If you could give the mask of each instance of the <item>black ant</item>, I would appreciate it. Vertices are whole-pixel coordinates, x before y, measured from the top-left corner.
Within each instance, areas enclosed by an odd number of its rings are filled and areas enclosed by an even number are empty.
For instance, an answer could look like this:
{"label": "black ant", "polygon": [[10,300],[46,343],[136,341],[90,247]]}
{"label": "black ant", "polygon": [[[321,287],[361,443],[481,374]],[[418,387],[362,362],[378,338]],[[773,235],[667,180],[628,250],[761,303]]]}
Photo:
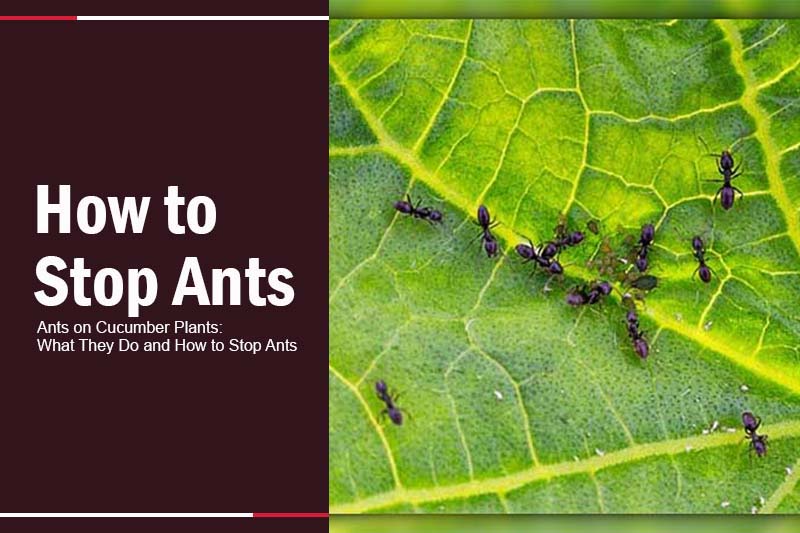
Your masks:
{"label": "black ant", "polygon": [[645,337],[644,332],[639,329],[639,321],[637,313],[633,310],[629,310],[626,317],[628,334],[632,341],[634,350],[639,357],[643,360],[647,358],[649,353],[649,346]]}
{"label": "black ant", "polygon": [[653,241],[655,229],[653,224],[649,223],[642,226],[639,242],[639,248],[636,255],[637,255],[635,263],[639,272],[645,272],[648,267],[648,262],[647,257],[649,249]]}
{"label": "black ant", "polygon": [[403,413],[401,408],[396,405],[396,402],[399,398],[399,394],[395,394],[393,399],[384,380],[378,380],[375,384],[376,393],[379,399],[384,402],[386,407],[381,412],[381,416],[388,416],[393,423],[398,426],[403,424]]}
{"label": "black ant", "polygon": [[572,306],[579,306],[587,304],[591,305],[600,301],[604,297],[611,293],[612,288],[610,283],[606,281],[594,282],[588,285],[584,285],[574,288],[566,295],[566,302]]}
{"label": "black ant", "polygon": [[709,283],[711,279],[711,270],[706,264],[704,256],[705,252],[703,240],[699,236],[695,236],[692,240],[692,247],[694,251],[693,253],[699,264],[699,265],[695,271],[704,283]]}
{"label": "black ant", "polygon": [[539,266],[553,275],[559,275],[563,274],[563,267],[557,260],[550,257],[546,257],[542,252],[543,246],[538,250],[529,239],[527,244],[523,243],[518,244],[515,248],[518,255],[523,258],[523,262],[533,261]]}
{"label": "black ant", "polygon": [[[731,184],[732,180],[742,174],[739,171],[742,161],[736,166],[732,153],[728,150],[724,150],[719,154],[711,153],[707,154],[717,158],[717,169],[724,179],[706,180],[704,181],[724,183],[717,191],[713,200],[714,202],[719,195],[723,209],[728,210],[733,206],[735,197],[735,191],[739,193],[741,199],[743,196],[743,192]],[[708,147],[703,139],[699,138],[708,151]]]}
{"label": "black ant", "polygon": [[432,224],[441,223],[443,217],[441,212],[430,207],[420,207],[421,199],[415,207],[411,198],[407,193],[407,200],[402,200],[394,202],[394,208],[401,213],[417,218],[425,220]]}
{"label": "black ant", "polygon": [[746,434],[745,438],[750,440],[750,444],[751,450],[755,450],[756,454],[760,457],[766,455],[767,451],[767,445],[768,435],[758,435],[757,430],[761,424],[761,419],[747,411],[742,414],[742,420]]}
{"label": "black ant", "polygon": [[477,225],[481,227],[481,233],[475,238],[481,238],[483,247],[486,253],[489,258],[496,256],[499,250],[497,240],[491,232],[491,228],[495,227],[499,222],[492,220],[489,211],[484,205],[480,205],[477,212]]}

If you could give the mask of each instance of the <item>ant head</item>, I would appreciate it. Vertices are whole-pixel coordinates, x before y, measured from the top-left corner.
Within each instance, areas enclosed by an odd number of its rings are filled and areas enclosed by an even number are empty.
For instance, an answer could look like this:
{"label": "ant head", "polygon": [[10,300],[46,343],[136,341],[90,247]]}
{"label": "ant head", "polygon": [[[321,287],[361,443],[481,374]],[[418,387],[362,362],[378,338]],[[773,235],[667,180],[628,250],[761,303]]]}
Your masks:
{"label": "ant head", "polygon": [[441,222],[443,217],[441,212],[437,210],[431,210],[430,213],[429,217],[432,222]]}
{"label": "ant head", "polygon": [[626,321],[630,324],[634,323],[638,323],[638,314],[633,310],[629,310],[626,315]]}
{"label": "ant head", "polygon": [[375,389],[379,394],[383,394],[387,392],[388,392],[388,388],[386,384],[383,380],[377,380],[375,384]]}
{"label": "ant head", "polygon": [[568,243],[572,246],[576,245],[583,241],[585,237],[583,233],[580,231],[573,231],[568,237]]}
{"label": "ant head", "polygon": [[600,281],[600,282],[596,284],[596,288],[604,295],[608,296],[611,292],[612,288],[611,284],[607,281]]}
{"label": "ant head", "polygon": [[552,261],[549,266],[548,269],[550,273],[555,275],[559,275],[563,274],[564,271],[562,265],[557,261]]}
{"label": "ant head", "polygon": [[653,223],[647,223],[642,227],[641,232],[641,237],[640,239],[643,244],[648,244],[652,242],[654,238],[654,233],[655,231]]}
{"label": "ant head", "polygon": [[636,266],[639,271],[639,272],[643,272],[647,270],[648,264],[647,258],[645,257],[641,257],[641,256],[636,258]]}

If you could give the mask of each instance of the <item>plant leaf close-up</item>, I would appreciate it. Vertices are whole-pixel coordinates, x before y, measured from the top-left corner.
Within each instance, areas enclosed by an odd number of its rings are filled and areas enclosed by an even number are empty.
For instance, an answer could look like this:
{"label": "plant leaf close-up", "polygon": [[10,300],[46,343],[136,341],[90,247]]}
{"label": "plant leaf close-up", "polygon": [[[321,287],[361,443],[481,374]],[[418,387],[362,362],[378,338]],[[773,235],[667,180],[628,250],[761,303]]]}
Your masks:
{"label": "plant leaf close-up", "polygon": [[[385,512],[638,513],[795,513],[800,511],[800,80],[800,21],[658,20],[333,20],[330,24],[330,228],[329,481],[331,513]],[[609,246],[623,255],[646,222],[656,226],[648,269],[659,285],[635,304],[650,350],[647,360],[639,359],[626,332],[623,284],[599,304],[570,307],[564,297],[572,288],[601,277],[594,266]],[[553,277],[515,255],[516,244],[551,240],[560,216],[587,236],[581,244],[561,251],[564,275]],[[715,196],[722,177],[713,154],[729,149],[742,173],[731,183],[743,192],[726,211]],[[491,259],[484,253],[474,220],[480,204],[500,223],[492,229],[502,253]],[[769,451],[762,457],[752,451],[742,426],[743,411],[760,416]],[[405,415],[402,426],[380,415],[385,404],[375,394],[375,381],[384,379]],[[408,216],[392,207],[407,196],[443,214],[441,225]],[[698,280],[691,239],[701,236],[712,281]],[[586,230],[590,220],[599,223],[599,234]]]}

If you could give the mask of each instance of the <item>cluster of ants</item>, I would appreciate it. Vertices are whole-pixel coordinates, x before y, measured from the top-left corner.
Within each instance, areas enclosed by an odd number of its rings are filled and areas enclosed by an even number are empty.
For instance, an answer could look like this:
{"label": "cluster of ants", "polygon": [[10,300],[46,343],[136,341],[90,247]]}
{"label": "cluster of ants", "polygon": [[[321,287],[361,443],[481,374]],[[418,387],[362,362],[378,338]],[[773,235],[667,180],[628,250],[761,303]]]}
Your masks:
{"label": "cluster of ants", "polygon": [[[599,273],[615,277],[623,285],[645,292],[657,287],[658,280],[655,276],[644,274],[649,268],[648,255],[655,238],[655,226],[648,222],[641,229],[638,241],[630,249],[630,253],[624,258],[617,258],[606,239],[600,248],[605,253],[598,265]],[[534,263],[534,272],[540,269],[552,276],[562,276],[565,270],[559,260],[560,252],[583,243],[585,236],[580,230],[567,231],[566,218],[562,215],[555,229],[553,238],[536,247],[529,238],[514,247],[524,263]],[[722,182],[713,199],[714,203],[719,195],[722,208],[728,210],[733,206],[736,192],[743,196],[742,191],[732,185],[731,181],[742,174],[730,151],[724,150],[719,154],[707,154],[717,157],[717,169],[723,179],[705,181]],[[566,303],[573,307],[597,304],[612,292],[612,284],[605,280],[597,280],[571,288],[566,295]],[[641,360],[647,359],[650,349],[645,332],[640,329],[636,307],[630,294],[626,293],[622,298],[623,303],[628,309],[626,317],[626,328],[634,351]],[[500,252],[498,242],[491,230],[500,223],[492,218],[486,205],[479,205],[475,224],[480,227],[480,232],[471,242],[480,239],[482,247],[488,258],[496,257]],[[434,208],[422,206],[419,200],[416,206],[408,194],[405,200],[394,202],[394,208],[400,213],[435,224],[443,222],[443,214]],[[749,412],[743,412],[742,417],[746,437],[750,442],[750,447],[760,457],[767,454],[767,436],[756,433],[762,421]],[[396,403],[399,396],[390,393],[384,380],[378,380],[375,385],[376,394],[386,407],[380,412],[398,426],[403,424],[402,410]],[[693,236],[691,243],[694,258],[699,262],[692,276],[697,274],[703,283],[711,282],[712,272],[705,260],[705,247],[701,236]],[[597,221],[590,221],[586,226],[595,234],[599,233]],[[636,266],[639,274],[631,273],[630,263]]]}

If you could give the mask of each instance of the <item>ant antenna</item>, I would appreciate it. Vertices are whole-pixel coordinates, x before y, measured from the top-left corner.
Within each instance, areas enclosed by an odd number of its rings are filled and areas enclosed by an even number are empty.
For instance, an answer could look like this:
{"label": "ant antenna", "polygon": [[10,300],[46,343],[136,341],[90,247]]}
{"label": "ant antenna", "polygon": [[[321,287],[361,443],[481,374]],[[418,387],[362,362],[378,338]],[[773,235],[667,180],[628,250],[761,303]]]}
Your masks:
{"label": "ant antenna", "polygon": [[702,143],[706,151],[704,155],[713,157],[718,158],[722,156],[722,154],[718,153],[714,153],[710,151],[710,149],[708,145],[703,138],[699,135],[697,137]]}

